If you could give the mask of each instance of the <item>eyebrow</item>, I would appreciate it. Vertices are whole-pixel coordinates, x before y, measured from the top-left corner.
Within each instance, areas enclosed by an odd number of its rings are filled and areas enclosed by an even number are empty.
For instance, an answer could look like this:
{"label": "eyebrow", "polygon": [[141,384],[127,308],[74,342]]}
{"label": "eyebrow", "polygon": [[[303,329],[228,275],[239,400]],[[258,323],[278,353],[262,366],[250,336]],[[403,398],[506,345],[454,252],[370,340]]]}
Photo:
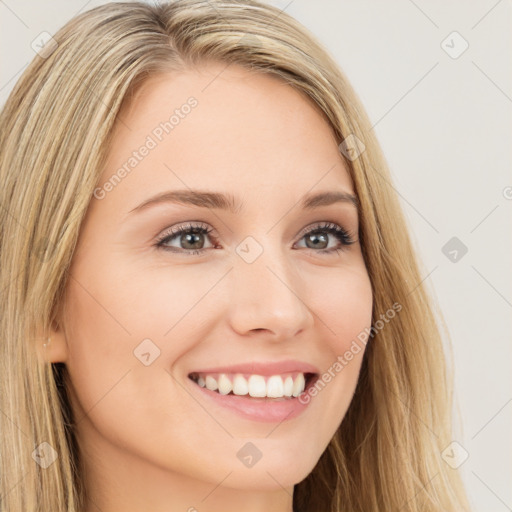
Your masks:
{"label": "eyebrow", "polygon": [[[143,211],[153,206],[165,203],[172,203],[202,207],[212,209],[217,209],[226,210],[234,214],[240,213],[244,205],[240,202],[231,194],[187,189],[189,190],[177,190],[164,192],[156,195],[146,200],[128,212],[128,214]],[[302,197],[299,203],[302,208],[306,210],[310,210],[324,206],[341,203],[350,204],[359,210],[359,202],[356,196],[350,193],[342,191],[326,191],[314,194],[308,194]]]}

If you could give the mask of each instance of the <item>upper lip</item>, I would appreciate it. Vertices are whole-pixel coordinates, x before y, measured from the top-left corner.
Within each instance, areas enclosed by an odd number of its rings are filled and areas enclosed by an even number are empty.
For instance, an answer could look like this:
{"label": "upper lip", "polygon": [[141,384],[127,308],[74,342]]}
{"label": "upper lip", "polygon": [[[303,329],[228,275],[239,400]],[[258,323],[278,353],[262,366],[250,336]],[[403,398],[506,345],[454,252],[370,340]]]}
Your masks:
{"label": "upper lip", "polygon": [[254,374],[264,376],[270,376],[293,372],[310,373],[318,374],[319,370],[314,366],[308,363],[295,360],[286,360],[282,361],[252,362],[228,366],[204,368],[195,370],[190,373],[228,373],[233,374],[237,373],[248,374]]}

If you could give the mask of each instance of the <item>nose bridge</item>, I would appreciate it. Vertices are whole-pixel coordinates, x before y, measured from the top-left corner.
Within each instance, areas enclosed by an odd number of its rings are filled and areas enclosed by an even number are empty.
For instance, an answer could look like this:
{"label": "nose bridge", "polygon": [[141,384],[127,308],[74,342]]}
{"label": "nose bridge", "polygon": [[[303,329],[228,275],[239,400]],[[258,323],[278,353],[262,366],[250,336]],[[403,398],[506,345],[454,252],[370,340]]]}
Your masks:
{"label": "nose bridge", "polygon": [[256,329],[265,329],[273,332],[276,336],[291,338],[294,334],[310,325],[313,319],[305,299],[298,290],[302,289],[300,277],[293,267],[293,263],[287,253],[277,241],[271,236],[259,236],[261,242],[254,237],[249,236],[237,246],[233,272],[232,271],[233,289],[232,314],[231,318],[234,328],[240,332]]}

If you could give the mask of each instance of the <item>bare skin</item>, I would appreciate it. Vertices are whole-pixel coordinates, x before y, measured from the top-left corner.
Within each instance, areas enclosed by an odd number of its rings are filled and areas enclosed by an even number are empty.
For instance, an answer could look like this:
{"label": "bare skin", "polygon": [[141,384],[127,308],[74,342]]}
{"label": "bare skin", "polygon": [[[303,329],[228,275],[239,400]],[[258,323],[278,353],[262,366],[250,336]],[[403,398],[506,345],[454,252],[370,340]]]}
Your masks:
{"label": "bare skin", "polygon": [[[342,421],[355,390],[364,350],[360,351],[311,401],[300,416],[277,423],[251,421],[210,401],[188,377],[195,368],[294,359],[315,365],[322,373],[327,371],[360,333],[371,325],[372,292],[358,237],[358,210],[347,201],[304,211],[300,206],[302,196],[324,191],[355,192],[330,126],[306,98],[278,79],[233,66],[209,62],[196,70],[151,77],[122,112],[99,187],[103,186],[162,123],[192,95],[198,104],[118,183],[101,197],[92,199],[72,262],[67,299],[68,313],[52,333],[47,357],[54,362],[65,362],[70,373],[72,402],[84,465],[88,500],[85,512],[172,512],[292,512],[293,487],[310,473]],[[179,189],[194,189],[233,194],[244,206],[239,213],[190,205],[165,203],[128,213],[156,193]],[[194,246],[205,250],[195,255],[182,234],[166,242],[169,250],[155,246],[160,235],[189,222],[213,229],[212,234],[199,234]],[[348,230],[355,242],[347,246],[323,228],[316,246],[301,231],[329,222]],[[160,350],[159,356],[146,366],[133,353],[145,338]],[[249,441],[263,454],[255,466],[245,467],[236,454]],[[264,251],[250,264],[235,249],[250,236]],[[339,248],[327,254],[319,251],[326,248]]]}

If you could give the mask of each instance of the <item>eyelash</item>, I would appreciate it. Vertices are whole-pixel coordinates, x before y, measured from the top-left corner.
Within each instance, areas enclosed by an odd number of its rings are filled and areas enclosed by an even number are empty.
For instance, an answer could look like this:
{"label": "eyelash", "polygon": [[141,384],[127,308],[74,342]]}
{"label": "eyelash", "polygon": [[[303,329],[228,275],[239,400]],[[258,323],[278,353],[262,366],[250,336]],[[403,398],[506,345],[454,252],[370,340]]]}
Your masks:
{"label": "eyelash", "polygon": [[[173,228],[162,235],[157,241],[155,245],[158,248],[170,252],[182,254],[189,256],[198,255],[212,248],[207,248],[190,250],[171,248],[164,245],[179,235],[185,233],[189,233],[210,235],[215,230],[207,225],[203,224],[196,224],[188,223],[187,225],[183,225]],[[342,248],[336,247],[325,249],[316,250],[309,248],[305,248],[323,254],[329,254],[334,252],[338,253],[355,242],[350,233],[339,225],[331,222],[324,222],[307,229],[301,233],[299,240],[310,234],[315,233],[327,232],[335,236],[341,242]]]}

